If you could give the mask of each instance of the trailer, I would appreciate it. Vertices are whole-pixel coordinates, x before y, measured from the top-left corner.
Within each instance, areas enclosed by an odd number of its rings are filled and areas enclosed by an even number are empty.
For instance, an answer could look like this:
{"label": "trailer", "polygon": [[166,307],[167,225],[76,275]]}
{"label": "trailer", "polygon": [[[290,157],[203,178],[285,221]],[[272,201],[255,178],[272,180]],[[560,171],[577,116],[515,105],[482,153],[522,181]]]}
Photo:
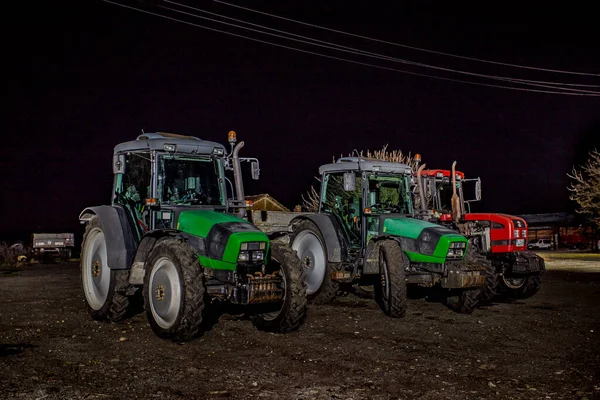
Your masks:
{"label": "trailer", "polygon": [[45,255],[55,256],[67,260],[71,258],[74,245],[74,233],[34,233],[32,236],[32,242],[33,254],[35,258],[41,261]]}

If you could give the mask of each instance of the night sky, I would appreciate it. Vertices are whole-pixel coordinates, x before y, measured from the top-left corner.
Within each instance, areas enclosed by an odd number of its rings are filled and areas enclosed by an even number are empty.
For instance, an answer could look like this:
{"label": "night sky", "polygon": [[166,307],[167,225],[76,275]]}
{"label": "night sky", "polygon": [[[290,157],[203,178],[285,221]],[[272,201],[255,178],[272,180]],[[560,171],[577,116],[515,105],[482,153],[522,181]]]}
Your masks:
{"label": "night sky", "polygon": [[[469,177],[482,176],[484,197],[475,210],[518,214],[569,211],[574,209],[566,188],[571,167],[584,161],[589,150],[600,145],[600,98],[522,92],[425,78],[318,57],[197,28],[98,1],[58,2],[47,4],[24,3],[5,15],[5,78],[8,84],[0,158],[0,240],[29,240],[33,231],[69,231],[82,234],[77,218],[83,207],[110,203],[112,178],[111,159],[115,144],[134,139],[142,130],[174,132],[225,143],[228,130],[235,130],[245,145],[241,154],[261,159],[261,181],[248,184],[246,194],[269,193],[290,208],[300,203],[300,196],[315,182],[318,166],[355,149],[377,149],[388,143],[390,149],[421,153],[428,167],[449,168],[453,160]],[[599,26],[590,9],[524,9],[520,3],[480,3],[439,6],[432,2],[381,3],[350,7],[348,2],[306,3],[246,1],[244,6],[302,21],[398,43],[489,60],[547,68],[600,73]],[[527,79],[600,85],[600,77],[568,75],[504,67],[430,54],[346,36],[262,16],[209,1],[186,2],[212,12],[343,45],[413,61],[481,73]],[[183,15],[186,21],[332,55],[414,72],[495,84],[500,83],[378,60],[372,60],[262,36]],[[124,1],[120,3],[153,10],[156,2]]]}

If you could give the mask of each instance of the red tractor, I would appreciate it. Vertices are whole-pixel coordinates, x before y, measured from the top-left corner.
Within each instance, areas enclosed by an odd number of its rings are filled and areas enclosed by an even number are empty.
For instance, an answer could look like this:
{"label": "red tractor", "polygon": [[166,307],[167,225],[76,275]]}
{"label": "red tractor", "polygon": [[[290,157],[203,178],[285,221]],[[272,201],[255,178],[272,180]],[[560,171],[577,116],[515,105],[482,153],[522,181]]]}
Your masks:
{"label": "red tractor", "polygon": [[[512,215],[496,213],[471,213],[470,202],[481,200],[481,178],[465,179],[464,173],[455,170],[455,161],[451,170],[424,170],[424,164],[417,169],[417,184],[421,206],[421,214],[424,218],[435,220],[452,227],[469,238],[468,256],[488,265],[488,278],[486,284],[481,290],[479,304],[485,304],[497,293],[514,298],[529,298],[539,291],[545,268],[544,260],[533,252],[526,250],[528,233],[527,223],[521,218]],[[463,188],[464,184],[474,185],[475,193],[474,199],[465,199]],[[421,159],[416,157],[417,165]]]}

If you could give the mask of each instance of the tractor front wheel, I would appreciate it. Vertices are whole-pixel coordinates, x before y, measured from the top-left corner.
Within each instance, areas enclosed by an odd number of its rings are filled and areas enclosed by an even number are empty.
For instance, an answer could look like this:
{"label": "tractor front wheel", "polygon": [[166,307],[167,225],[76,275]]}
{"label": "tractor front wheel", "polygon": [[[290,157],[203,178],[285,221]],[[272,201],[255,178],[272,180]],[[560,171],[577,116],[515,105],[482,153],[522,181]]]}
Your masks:
{"label": "tractor front wheel", "polygon": [[398,243],[392,240],[385,240],[380,246],[379,260],[380,272],[380,282],[374,286],[374,291],[375,299],[385,314],[393,318],[400,318],[405,316],[407,305],[407,292],[405,276],[405,270],[404,255]]}
{"label": "tractor front wheel", "polygon": [[485,277],[484,285],[474,290],[477,294],[477,303],[472,306],[483,306],[488,304],[496,294],[497,290],[499,274],[496,272],[496,268],[486,256],[479,251],[479,249],[473,241],[470,241],[465,257],[465,261],[484,268],[482,272]]}
{"label": "tractor front wheel", "polygon": [[532,297],[540,290],[543,276],[545,272],[545,263],[543,258],[532,252],[523,252],[522,254],[527,257],[530,263],[537,263],[539,271],[538,274],[526,276],[516,276],[503,274],[499,283],[499,291],[507,297],[509,298],[524,299]]}
{"label": "tractor front wheel", "polygon": [[271,312],[258,314],[249,316],[252,322],[259,330],[280,333],[286,333],[297,329],[303,322],[306,316],[307,301],[306,294],[307,285],[304,267],[297,255],[289,246],[283,243],[271,242],[271,260],[269,261],[274,267],[278,267],[283,280],[284,292],[284,297],[279,310]]}
{"label": "tractor front wheel", "polygon": [[153,330],[159,337],[179,342],[191,340],[199,333],[201,324],[203,320],[202,316],[205,305],[204,300],[205,292],[203,271],[198,259],[186,243],[176,238],[166,237],[159,240],[151,252],[146,262],[147,268],[145,275],[143,293],[147,318]]}
{"label": "tractor front wheel", "polygon": [[100,321],[120,321],[134,313],[133,306],[128,297],[118,292],[122,285],[128,284],[129,270],[110,270],[108,263],[108,253],[105,235],[99,217],[93,216],[87,225],[83,240],[80,265],[82,286],[88,310],[93,319]]}

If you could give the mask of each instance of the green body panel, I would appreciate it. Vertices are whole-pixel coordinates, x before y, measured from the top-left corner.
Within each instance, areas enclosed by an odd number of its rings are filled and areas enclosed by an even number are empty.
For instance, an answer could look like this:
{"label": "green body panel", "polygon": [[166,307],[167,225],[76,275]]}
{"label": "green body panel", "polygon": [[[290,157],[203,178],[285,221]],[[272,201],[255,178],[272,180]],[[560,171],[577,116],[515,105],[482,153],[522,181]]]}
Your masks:
{"label": "green body panel", "polygon": [[[409,218],[389,218],[384,221],[384,225],[382,230],[383,234],[397,236],[409,239],[416,240],[424,229],[429,228],[440,228],[440,226],[426,221]],[[466,250],[468,245],[468,239],[457,233],[446,233],[440,237],[434,251],[431,255],[405,250],[405,252],[410,261],[414,262],[431,263],[445,263],[450,244],[456,242],[461,242],[465,243],[464,253],[466,254]]]}
{"label": "green body panel", "polygon": [[[241,244],[245,242],[265,242],[265,263],[269,250],[269,240],[267,235],[256,228],[255,230],[232,232],[228,237],[223,254],[221,259],[212,258],[207,255],[200,255],[199,258],[203,267],[224,270],[236,271]],[[195,210],[183,211],[179,216],[176,229],[205,239],[214,225],[226,223],[240,223],[252,226],[249,222],[236,216],[209,210],[203,210],[197,209]]]}
{"label": "green body panel", "polygon": [[241,243],[246,242],[265,242],[265,261],[267,258],[269,247],[269,240],[267,235],[261,231],[255,232],[240,232],[231,234],[224,252],[222,261],[215,260],[211,260],[212,268],[219,269],[228,269],[235,270],[236,265],[238,258]]}
{"label": "green body panel", "polygon": [[412,218],[387,218],[384,222],[383,233],[415,239],[420,235],[423,229],[433,227],[438,227],[439,225]]}
{"label": "green body panel", "polygon": [[216,212],[211,210],[192,209],[190,210],[181,212],[178,219],[176,229],[204,238],[205,238],[212,227],[216,224],[234,222],[247,223],[249,222],[233,215],[220,212]]}

